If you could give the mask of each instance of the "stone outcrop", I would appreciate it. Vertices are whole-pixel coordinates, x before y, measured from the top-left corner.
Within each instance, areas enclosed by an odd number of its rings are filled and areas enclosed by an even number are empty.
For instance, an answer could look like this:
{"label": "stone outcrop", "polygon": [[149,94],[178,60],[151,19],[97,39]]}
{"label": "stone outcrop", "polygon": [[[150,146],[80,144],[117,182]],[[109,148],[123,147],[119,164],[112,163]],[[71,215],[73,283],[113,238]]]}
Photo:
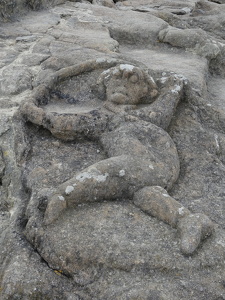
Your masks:
{"label": "stone outcrop", "polygon": [[49,7],[53,5],[55,5],[65,3],[65,0],[28,0],[30,1],[24,0],[12,0],[8,1],[6,0],[2,0],[0,4],[0,20],[5,21],[3,22],[8,21],[14,19],[22,14],[26,14],[29,10],[37,10]]}
{"label": "stone outcrop", "polygon": [[224,278],[225,234],[224,228],[225,116],[225,35],[224,31],[225,9],[224,1],[191,0],[187,1],[145,0],[113,1],[3,1],[0,5],[1,17],[0,37],[1,41],[0,66],[0,299],[52,299],[99,299],[146,299],[170,300],[194,299],[203,300],[225,299]]}

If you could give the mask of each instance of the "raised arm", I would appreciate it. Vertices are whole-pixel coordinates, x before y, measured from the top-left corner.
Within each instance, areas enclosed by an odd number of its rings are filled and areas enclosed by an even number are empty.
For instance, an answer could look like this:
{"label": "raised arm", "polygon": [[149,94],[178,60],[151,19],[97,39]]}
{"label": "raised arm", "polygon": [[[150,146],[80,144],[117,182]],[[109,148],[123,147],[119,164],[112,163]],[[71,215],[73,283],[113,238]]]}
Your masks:
{"label": "raised arm", "polygon": [[164,82],[160,94],[156,100],[152,104],[148,104],[141,108],[130,112],[131,115],[143,120],[150,122],[164,129],[167,129],[175,112],[177,106],[179,102],[182,97],[183,91],[183,80],[175,75],[163,78]]}

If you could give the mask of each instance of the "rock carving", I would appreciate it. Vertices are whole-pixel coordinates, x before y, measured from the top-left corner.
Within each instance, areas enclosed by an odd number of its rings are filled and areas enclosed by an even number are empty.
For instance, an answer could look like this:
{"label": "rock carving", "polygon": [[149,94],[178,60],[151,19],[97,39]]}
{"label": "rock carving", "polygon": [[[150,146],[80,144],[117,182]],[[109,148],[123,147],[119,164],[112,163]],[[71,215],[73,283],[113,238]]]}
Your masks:
{"label": "rock carving", "polygon": [[[81,203],[96,202],[126,198],[149,215],[156,217],[174,227],[179,229],[181,237],[181,250],[184,255],[192,255],[203,240],[213,232],[213,224],[208,217],[202,214],[193,214],[167,193],[179,176],[179,160],[175,144],[167,132],[165,131],[169,125],[183,92],[183,79],[174,74],[169,74],[155,81],[147,70],[129,63],[116,60],[98,59],[63,69],[55,73],[46,83],[36,89],[33,99],[24,102],[20,109],[21,113],[25,119],[49,129],[54,136],[66,140],[73,140],[79,138],[97,139],[107,154],[107,158],[87,167],[59,186],[48,197],[48,203],[43,218],[43,226],[49,226],[61,217],[65,210],[75,207]],[[96,83],[92,86],[94,93],[98,94],[98,107],[83,111],[76,110],[75,103],[75,113],[67,114],[50,112],[45,109],[51,101],[53,87],[62,81],[95,70],[100,70]]]}
{"label": "rock carving", "polygon": [[225,299],[225,217],[225,104],[225,0],[191,0],[187,1],[147,0],[29,0],[1,0],[0,6],[0,220],[0,299],[84,300],[171,300],[197,299],[202,300]]}

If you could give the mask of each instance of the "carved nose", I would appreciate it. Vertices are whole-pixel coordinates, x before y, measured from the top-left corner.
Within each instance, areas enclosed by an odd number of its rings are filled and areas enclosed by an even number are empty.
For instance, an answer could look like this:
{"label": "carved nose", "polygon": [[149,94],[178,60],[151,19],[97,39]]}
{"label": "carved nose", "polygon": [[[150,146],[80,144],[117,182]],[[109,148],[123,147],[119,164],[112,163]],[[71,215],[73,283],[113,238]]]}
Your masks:
{"label": "carved nose", "polygon": [[123,73],[122,77],[123,79],[127,79],[131,73],[130,71],[126,71],[126,69]]}
{"label": "carved nose", "polygon": [[119,85],[121,86],[115,87],[117,88],[113,91],[114,95],[116,93],[120,93],[126,95],[127,95],[127,91],[126,87]]}

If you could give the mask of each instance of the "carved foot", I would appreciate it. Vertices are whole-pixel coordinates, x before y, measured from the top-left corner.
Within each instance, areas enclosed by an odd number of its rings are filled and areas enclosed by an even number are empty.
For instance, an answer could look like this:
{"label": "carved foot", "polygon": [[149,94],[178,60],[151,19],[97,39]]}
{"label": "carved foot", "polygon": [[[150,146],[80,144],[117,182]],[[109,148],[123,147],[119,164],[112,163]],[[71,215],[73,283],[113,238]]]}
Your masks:
{"label": "carved foot", "polygon": [[50,199],[45,213],[44,220],[44,225],[49,225],[59,218],[62,212],[62,211],[66,209],[67,205],[65,198],[61,195],[55,194]]}
{"label": "carved foot", "polygon": [[206,239],[208,237],[212,234],[214,227],[212,222],[206,215],[202,214],[191,214],[181,219],[180,220],[178,224],[178,229],[180,230],[181,240],[180,249],[181,247],[181,252],[185,255],[192,255],[199,246],[202,240]]}
{"label": "carved foot", "polygon": [[157,186],[151,187],[145,187],[134,194],[134,204],[144,211],[144,212],[161,220],[167,223],[176,228],[180,231],[181,239],[181,246],[180,244],[181,252],[185,255],[192,255],[199,246],[201,242],[206,238],[212,234],[214,226],[212,222],[206,215],[202,214],[191,214],[191,212],[180,204],[180,203],[171,197],[169,195],[166,190],[161,187]]}

